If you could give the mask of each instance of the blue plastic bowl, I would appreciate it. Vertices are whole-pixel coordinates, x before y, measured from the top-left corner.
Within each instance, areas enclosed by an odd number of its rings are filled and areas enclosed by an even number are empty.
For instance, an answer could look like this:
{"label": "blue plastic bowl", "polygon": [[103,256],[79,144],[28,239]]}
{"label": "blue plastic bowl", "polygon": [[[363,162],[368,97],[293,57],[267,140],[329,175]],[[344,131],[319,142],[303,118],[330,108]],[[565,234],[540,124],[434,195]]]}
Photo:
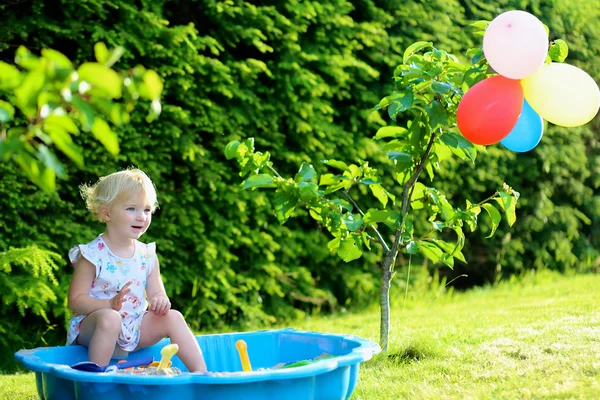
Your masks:
{"label": "blue plastic bowl", "polygon": [[[324,400],[349,398],[356,387],[360,364],[380,352],[379,344],[355,336],[282,329],[249,332],[196,336],[203,351],[209,372],[232,372],[221,377],[189,373],[177,356],[173,357],[173,366],[187,372],[171,376],[149,376],[86,372],[73,369],[69,366],[87,359],[87,348],[80,346],[63,346],[17,351],[14,358],[25,367],[35,372],[37,389],[41,400],[96,399],[109,400],[157,399],[166,400],[201,399],[205,400],[298,399]],[[129,360],[150,356],[159,361],[161,348],[170,343],[167,338],[154,345],[130,354]],[[240,339],[246,341],[253,372],[243,372],[239,356],[235,344]],[[269,369],[277,364],[317,358],[324,352],[337,357],[324,359],[305,366],[283,369]]]}

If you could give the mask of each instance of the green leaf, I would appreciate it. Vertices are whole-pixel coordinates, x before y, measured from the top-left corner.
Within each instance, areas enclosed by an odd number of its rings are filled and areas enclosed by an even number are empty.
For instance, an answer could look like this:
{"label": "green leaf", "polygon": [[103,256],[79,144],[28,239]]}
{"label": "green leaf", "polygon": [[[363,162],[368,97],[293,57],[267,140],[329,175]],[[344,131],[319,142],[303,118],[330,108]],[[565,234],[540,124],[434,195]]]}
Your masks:
{"label": "green leaf", "polygon": [[298,203],[298,199],[293,193],[289,192],[285,192],[281,190],[277,190],[274,197],[273,201],[273,205],[277,219],[282,226],[289,218],[294,210]]}
{"label": "green leaf", "polygon": [[366,185],[369,185],[380,184],[380,182],[378,178],[376,177],[369,177],[361,180],[360,183],[362,183]]}
{"label": "green leaf", "polygon": [[363,219],[365,224],[379,223],[384,222],[392,215],[390,210],[369,209],[367,213],[364,215]]}
{"label": "green leaf", "polygon": [[339,175],[327,174],[323,174],[320,176],[319,185],[322,186],[327,186],[331,185],[336,184],[340,181],[340,177]]}
{"label": "green leaf", "polygon": [[56,125],[59,126],[67,132],[73,134],[80,132],[73,120],[69,116],[65,115],[58,115],[54,114],[47,117],[44,121],[44,126],[52,126]]}
{"label": "green leaf", "polygon": [[69,58],[60,52],[52,49],[42,49],[41,52],[42,56],[52,61],[58,69],[63,70],[70,73],[73,69],[73,65]]}
{"label": "green leaf", "polygon": [[69,133],[76,133],[78,130],[73,121],[67,116],[62,116],[52,115],[45,120],[44,119],[43,131],[47,133],[52,141],[60,151],[71,159],[79,168],[83,168],[84,165],[83,152],[77,145],[73,143],[72,139]]}
{"label": "green leaf", "polygon": [[418,241],[417,243],[421,252],[429,259],[434,263],[438,263],[443,255],[443,251],[439,247],[432,243],[427,241]]}
{"label": "green leaf", "polygon": [[146,87],[148,98],[150,100],[155,100],[159,99],[162,92],[164,86],[162,81],[157,73],[153,70],[148,70],[144,73],[143,80]]}
{"label": "green leaf", "polygon": [[459,243],[451,243],[440,240],[434,240],[434,243],[444,251],[449,254],[458,259],[464,262],[466,262],[463,255],[460,250],[460,247]]}
{"label": "green leaf", "polygon": [[362,252],[356,244],[355,239],[349,235],[347,238],[341,240],[339,248],[337,252],[338,255],[343,261],[348,262],[358,259],[362,256]]}
{"label": "green leaf", "polygon": [[333,199],[329,201],[333,204],[334,204],[339,207],[340,212],[343,212],[343,210],[347,210],[348,212],[352,212],[353,210],[353,205],[349,202],[345,200],[339,199]]}
{"label": "green leaf", "polygon": [[443,253],[440,259],[441,261],[451,269],[453,269],[454,265],[454,258],[450,255],[446,253]]}
{"label": "green leaf", "polygon": [[383,206],[384,208],[387,206],[388,200],[388,196],[385,191],[380,184],[371,184],[373,185],[369,185],[369,187],[374,196],[376,197]]}
{"label": "green leaf", "polygon": [[395,152],[388,152],[388,157],[392,160],[399,164],[410,164],[412,159],[411,155],[409,153],[403,152],[397,152],[393,151]]}
{"label": "green leaf", "polygon": [[28,49],[21,45],[17,50],[15,57],[15,63],[25,69],[29,70],[38,69],[40,66],[40,62],[39,58],[31,53]]}
{"label": "green leaf", "polygon": [[99,42],[94,45],[94,49],[95,57],[98,63],[103,64],[105,64],[108,59],[109,55],[109,52],[106,46],[103,42]]}
{"label": "green leaf", "polygon": [[414,95],[412,90],[402,90],[404,91],[399,91],[392,94],[392,95],[388,96],[392,105],[397,103],[398,107],[395,113],[403,112],[410,109],[412,107],[414,100]]}
{"label": "green leaf", "polygon": [[389,105],[389,101],[388,97],[384,97],[375,107],[377,109],[381,109],[386,107]]}
{"label": "green leaf", "polygon": [[406,248],[408,254],[417,254],[419,251],[419,246],[415,241],[411,240],[408,244]]}
{"label": "green leaf", "polygon": [[237,148],[239,147],[240,143],[239,141],[231,141],[226,145],[225,150],[225,155],[228,160],[235,158],[237,154]]}
{"label": "green leaf", "polygon": [[318,190],[318,186],[316,183],[310,182],[302,182],[299,184],[300,194],[300,199],[305,202],[309,202],[315,198],[319,196]]}
{"label": "green leaf", "polygon": [[408,132],[406,128],[395,126],[386,126],[379,129],[376,134],[374,138],[376,140],[389,137],[397,138],[401,138],[406,137]]}
{"label": "green leaf", "polygon": [[65,170],[63,165],[58,159],[54,153],[45,145],[41,144],[38,149],[38,157],[42,162],[43,164],[52,169],[57,176],[62,179],[66,178]]}
{"label": "green leaf", "polygon": [[339,229],[342,225],[342,216],[339,212],[335,211],[329,211],[326,215],[325,222],[326,220],[326,226],[331,233],[335,236],[339,234],[341,230]]}
{"label": "green leaf", "polygon": [[362,225],[363,227],[363,217],[358,214],[356,215],[349,213],[343,218],[342,217],[342,221],[349,231],[354,231],[358,230]]}
{"label": "green leaf", "polygon": [[115,132],[113,132],[107,123],[103,119],[96,117],[93,124],[91,128],[93,134],[114,157],[119,153],[119,147],[118,138]]}
{"label": "green leaf", "polygon": [[87,82],[92,85],[92,87],[97,88],[107,93],[112,98],[117,99],[121,97],[122,91],[122,80],[118,73],[111,69],[99,63],[86,62],[79,67],[78,70],[79,80]]}
{"label": "green leaf", "polygon": [[361,236],[363,244],[369,249],[367,250],[371,250],[371,244],[370,246],[371,241],[367,233],[368,232],[362,231]]}
{"label": "green leaf", "polygon": [[440,136],[441,141],[447,145],[454,148],[458,148],[465,149],[472,148],[475,146],[462,136],[451,133],[446,132]]}
{"label": "green leaf", "polygon": [[426,105],[425,109],[429,117],[430,124],[431,130],[435,130],[439,127],[445,127],[448,123],[448,115],[445,109],[442,104],[438,101],[434,101],[430,104]]}
{"label": "green leaf", "polygon": [[120,46],[116,46],[115,48],[111,50],[108,59],[103,63],[106,67],[110,68],[113,65],[121,58],[124,53],[124,48]]}
{"label": "green leaf", "polygon": [[3,122],[5,123],[11,121],[14,117],[15,111],[14,107],[10,104],[4,101],[0,100],[0,123]]}
{"label": "green leaf", "polygon": [[247,189],[257,187],[264,187],[271,188],[276,187],[272,176],[265,174],[257,174],[251,176],[243,182],[243,189]]}
{"label": "green leaf", "polygon": [[313,207],[309,209],[309,213],[311,217],[317,221],[321,222],[323,221],[323,217],[321,215],[322,209],[317,207]]}
{"label": "green leaf", "polygon": [[47,192],[52,192],[56,190],[56,173],[50,168],[46,167],[28,153],[22,152],[14,156],[14,160],[21,168],[32,182],[38,186],[41,189]]}
{"label": "green leaf", "polygon": [[433,46],[433,42],[419,41],[410,45],[405,51],[403,57],[403,64],[407,64],[408,59],[416,52],[424,48],[431,47]]}
{"label": "green leaf", "polygon": [[500,198],[495,198],[495,199],[504,211],[505,215],[507,219],[507,222],[511,228],[516,221],[516,198],[506,192],[498,191]]}
{"label": "green leaf", "polygon": [[298,172],[294,178],[295,182],[302,182],[309,181],[313,180],[316,176],[316,173],[314,168],[311,164],[305,163],[303,162]]}
{"label": "green leaf", "polygon": [[78,111],[81,124],[84,131],[89,131],[94,123],[95,117],[95,112],[91,105],[78,96],[73,96],[72,101],[74,108]]}
{"label": "green leaf", "polygon": [[432,83],[432,87],[436,93],[443,94],[444,94],[451,90],[453,87],[452,83],[446,82],[441,82],[435,81]]}
{"label": "green leaf", "polygon": [[328,242],[328,247],[329,251],[333,253],[336,252],[336,254],[338,249],[339,249],[341,241],[341,237],[337,237],[332,240]]}
{"label": "green leaf", "polygon": [[490,21],[486,20],[480,20],[475,22],[474,22],[469,25],[470,26],[476,29],[481,30],[486,30],[488,25],[489,25]]}
{"label": "green leaf", "polygon": [[323,160],[322,162],[325,164],[340,170],[350,172],[350,170],[348,166],[344,162],[336,160]]}
{"label": "green leaf", "polygon": [[446,226],[447,225],[443,222],[439,221],[432,221],[433,228],[441,232]]}
{"label": "green leaf", "polygon": [[37,99],[45,83],[45,75],[43,71],[37,70],[33,70],[28,73],[19,87],[14,90],[16,98],[17,105],[26,116],[32,118],[37,112]]}
{"label": "green leaf", "polygon": [[568,55],[569,50],[566,42],[561,39],[557,39],[551,43],[548,54],[552,61],[559,62],[564,62]]}
{"label": "green leaf", "polygon": [[428,174],[430,180],[433,180],[434,178],[434,173],[433,168],[431,163],[427,163],[429,164],[426,164],[425,169]]}
{"label": "green leaf", "polygon": [[455,214],[455,211],[451,204],[448,201],[445,196],[440,196],[439,199],[438,203],[437,203],[440,208],[441,214],[444,220],[447,221],[453,218]]}
{"label": "green leaf", "polygon": [[19,70],[14,66],[0,61],[0,90],[8,90],[16,88],[20,84],[21,80],[21,74]]}
{"label": "green leaf", "polygon": [[492,228],[491,232],[486,238],[493,236],[501,220],[501,215],[497,209],[492,205],[488,203],[481,205],[481,207],[482,207],[487,211],[491,219],[492,224]]}
{"label": "green leaf", "polygon": [[388,218],[383,222],[384,224],[392,229],[396,229],[400,228],[401,222],[401,215],[397,211],[391,210],[390,209],[390,214]]}

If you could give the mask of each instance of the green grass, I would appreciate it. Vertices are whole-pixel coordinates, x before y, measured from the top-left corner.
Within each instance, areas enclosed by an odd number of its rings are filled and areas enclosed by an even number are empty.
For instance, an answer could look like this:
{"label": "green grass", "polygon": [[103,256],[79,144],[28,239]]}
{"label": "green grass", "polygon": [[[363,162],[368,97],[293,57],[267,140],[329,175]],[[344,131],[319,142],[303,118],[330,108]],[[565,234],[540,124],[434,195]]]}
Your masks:
{"label": "green grass", "polygon": [[[352,399],[487,399],[492,398],[515,399],[587,399],[600,397],[600,276],[561,277],[544,273],[542,278],[529,279],[522,283],[505,283],[494,289],[481,289],[436,299],[428,305],[431,296],[407,305],[404,312],[401,299],[393,306],[389,358],[377,357],[361,369],[359,384]],[[298,324],[300,328],[351,333],[374,340],[378,339],[378,310],[366,313],[329,318],[317,318]]]}
{"label": "green grass", "polygon": [[[547,274],[518,283],[503,283],[495,288],[478,289],[465,293],[443,294],[430,301],[434,294],[427,293],[417,300],[414,291],[405,307],[400,292],[393,303],[389,357],[380,356],[362,365],[359,383],[351,399],[485,399],[492,398],[515,399],[588,399],[600,396],[600,276],[579,276],[565,277]],[[358,314],[348,314],[325,317],[310,317],[292,325],[298,329],[354,334],[378,341],[379,309],[373,308]],[[0,398],[19,399],[36,398],[34,374],[0,375]]]}

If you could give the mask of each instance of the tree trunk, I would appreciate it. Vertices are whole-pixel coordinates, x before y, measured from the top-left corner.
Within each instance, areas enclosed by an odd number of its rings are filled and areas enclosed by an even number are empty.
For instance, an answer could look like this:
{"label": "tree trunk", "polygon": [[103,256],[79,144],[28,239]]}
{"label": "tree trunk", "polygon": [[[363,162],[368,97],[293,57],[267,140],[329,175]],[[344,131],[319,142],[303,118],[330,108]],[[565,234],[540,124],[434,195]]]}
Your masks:
{"label": "tree trunk", "polygon": [[380,294],[380,344],[383,354],[387,352],[388,348],[390,325],[390,298],[389,294],[391,281],[391,275],[392,275],[390,266],[393,259],[391,251],[386,254],[382,263],[381,287]]}

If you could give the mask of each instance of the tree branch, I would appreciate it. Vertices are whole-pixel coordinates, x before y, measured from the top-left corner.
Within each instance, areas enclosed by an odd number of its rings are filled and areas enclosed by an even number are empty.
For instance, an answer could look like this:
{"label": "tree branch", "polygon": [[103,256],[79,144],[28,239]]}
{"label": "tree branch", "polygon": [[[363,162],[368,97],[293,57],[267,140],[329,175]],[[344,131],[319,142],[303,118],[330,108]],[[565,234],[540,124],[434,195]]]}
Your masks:
{"label": "tree branch", "polygon": [[[414,174],[406,184],[403,190],[403,195],[402,214],[405,215],[407,211],[410,204],[410,200],[409,191],[414,185],[417,181],[420,174],[424,168],[436,137],[436,133],[432,132],[428,145],[416,169]],[[441,127],[440,132],[441,134]]]}
{"label": "tree branch", "polygon": [[[371,226],[372,230],[374,231],[377,238],[377,239],[383,247],[385,249],[386,253],[390,252],[390,249],[383,237],[377,229],[373,226]],[[363,217],[365,215],[353,198],[351,197],[347,191],[348,190],[342,190],[344,194]]]}
{"label": "tree branch", "polygon": [[[404,218],[410,205],[410,198],[412,194],[411,190],[417,181],[420,174],[424,168],[436,137],[436,133],[433,132],[429,141],[426,149],[416,169],[414,174],[405,185],[403,190],[402,213],[402,218]],[[395,261],[401,241],[402,235],[404,232],[404,221],[401,226],[396,231],[394,242],[391,250],[392,260],[388,267],[392,271]],[[441,134],[441,127],[440,132]]]}

